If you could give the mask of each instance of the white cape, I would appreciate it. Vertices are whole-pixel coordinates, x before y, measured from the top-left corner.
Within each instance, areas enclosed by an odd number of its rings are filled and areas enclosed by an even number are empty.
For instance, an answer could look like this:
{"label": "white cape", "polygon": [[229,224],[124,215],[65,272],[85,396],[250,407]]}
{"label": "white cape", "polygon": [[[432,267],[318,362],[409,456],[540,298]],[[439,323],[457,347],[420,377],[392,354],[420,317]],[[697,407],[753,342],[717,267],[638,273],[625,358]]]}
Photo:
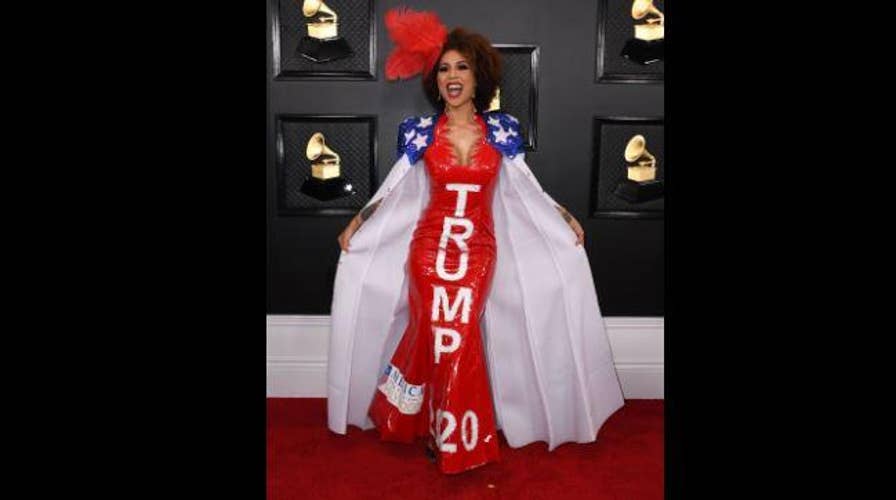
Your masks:
{"label": "white cape", "polygon": [[[566,442],[591,442],[606,419],[624,404],[584,245],[575,245],[575,234],[555,208],[553,199],[543,190],[519,152],[511,159],[503,154],[492,206],[497,252],[493,282],[480,319],[497,424],[512,448],[543,440],[551,450]],[[348,423],[365,430],[375,427],[367,415],[381,372],[389,362],[408,323],[408,275],[406,265],[412,234],[429,198],[429,180],[422,158],[412,165],[403,153],[369,203],[382,198],[380,206],[352,237],[348,252],[342,251],[334,283],[328,365],[328,426],[335,433],[346,434]]]}

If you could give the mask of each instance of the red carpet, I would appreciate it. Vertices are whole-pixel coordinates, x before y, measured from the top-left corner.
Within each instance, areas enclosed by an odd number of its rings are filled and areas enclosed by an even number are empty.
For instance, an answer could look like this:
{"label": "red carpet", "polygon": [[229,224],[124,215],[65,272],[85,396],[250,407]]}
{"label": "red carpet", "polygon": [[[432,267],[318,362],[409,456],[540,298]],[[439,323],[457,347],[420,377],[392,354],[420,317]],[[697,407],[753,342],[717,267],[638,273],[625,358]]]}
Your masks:
{"label": "red carpet", "polygon": [[597,442],[587,444],[567,443],[548,453],[546,443],[538,442],[516,449],[510,448],[500,431],[501,461],[457,475],[442,475],[426,457],[422,440],[414,445],[380,442],[376,430],[362,431],[351,425],[345,436],[332,433],[326,426],[326,399],[272,398],[268,400],[267,431],[267,484],[269,500],[320,498],[330,499],[393,498],[404,500],[423,498],[459,498],[555,499],[562,498],[638,499],[663,499],[663,420],[664,402],[660,400],[630,400],[601,427]]}

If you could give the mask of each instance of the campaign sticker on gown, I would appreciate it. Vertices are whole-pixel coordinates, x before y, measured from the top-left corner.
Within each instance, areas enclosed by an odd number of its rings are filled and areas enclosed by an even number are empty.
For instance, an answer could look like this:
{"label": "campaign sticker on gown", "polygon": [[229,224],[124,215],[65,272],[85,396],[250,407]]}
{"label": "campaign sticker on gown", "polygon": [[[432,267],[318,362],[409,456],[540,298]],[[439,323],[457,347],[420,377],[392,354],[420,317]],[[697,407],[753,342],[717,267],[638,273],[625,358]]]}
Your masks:
{"label": "campaign sticker on gown", "polygon": [[423,397],[423,385],[416,385],[408,383],[404,378],[401,372],[393,365],[389,363],[384,373],[386,376],[386,381],[377,388],[384,394],[389,402],[393,405],[403,414],[413,415],[419,413],[422,407]]}

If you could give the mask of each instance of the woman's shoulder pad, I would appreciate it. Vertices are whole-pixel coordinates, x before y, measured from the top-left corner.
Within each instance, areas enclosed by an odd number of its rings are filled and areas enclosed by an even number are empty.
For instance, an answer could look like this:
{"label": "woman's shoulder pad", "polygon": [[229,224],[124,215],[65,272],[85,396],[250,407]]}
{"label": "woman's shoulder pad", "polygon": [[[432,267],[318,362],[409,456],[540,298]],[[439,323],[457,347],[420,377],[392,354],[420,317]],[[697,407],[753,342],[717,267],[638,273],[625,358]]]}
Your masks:
{"label": "woman's shoulder pad", "polygon": [[517,118],[507,113],[496,111],[483,113],[483,117],[486,123],[488,131],[488,141],[505,156],[511,158],[523,151],[523,144],[519,121]]}
{"label": "woman's shoulder pad", "polygon": [[422,155],[433,139],[433,132],[437,116],[436,114],[425,116],[410,116],[403,119],[399,126],[399,131],[397,139],[397,153],[399,158],[406,153],[411,164],[414,164]]}

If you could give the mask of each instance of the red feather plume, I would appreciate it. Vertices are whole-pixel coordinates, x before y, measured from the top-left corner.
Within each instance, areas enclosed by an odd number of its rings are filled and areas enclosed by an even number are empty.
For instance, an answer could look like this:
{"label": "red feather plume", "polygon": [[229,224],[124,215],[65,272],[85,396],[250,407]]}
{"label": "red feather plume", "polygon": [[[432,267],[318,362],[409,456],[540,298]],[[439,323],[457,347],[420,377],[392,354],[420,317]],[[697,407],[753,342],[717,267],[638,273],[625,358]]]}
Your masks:
{"label": "red feather plume", "polygon": [[408,78],[428,70],[434,65],[448,34],[448,30],[441,22],[435,12],[421,11],[414,11],[405,7],[398,7],[387,11],[385,17],[385,24],[390,38],[396,46],[387,58],[385,70],[387,79]]}

